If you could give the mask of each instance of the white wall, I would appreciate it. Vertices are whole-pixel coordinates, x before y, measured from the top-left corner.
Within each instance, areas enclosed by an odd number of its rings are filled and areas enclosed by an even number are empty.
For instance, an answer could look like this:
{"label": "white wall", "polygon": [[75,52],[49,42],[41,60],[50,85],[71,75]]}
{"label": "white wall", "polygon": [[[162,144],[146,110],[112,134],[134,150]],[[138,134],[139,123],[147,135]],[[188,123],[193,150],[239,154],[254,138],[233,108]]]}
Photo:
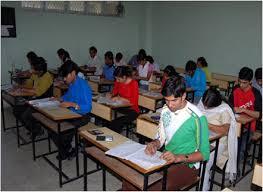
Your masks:
{"label": "white wall", "polygon": [[111,50],[115,53],[120,50],[128,59],[132,55],[137,52],[139,48],[145,48],[148,53],[153,55],[156,61],[161,64],[162,68],[169,64],[180,67],[184,67],[187,60],[192,59],[196,60],[200,56],[205,56],[209,64],[210,71],[220,73],[236,75],[240,68],[244,66],[248,66],[254,69],[262,65],[262,51],[261,46],[262,38],[261,19],[262,11],[261,2],[124,2],[125,10],[125,17],[121,18],[53,13],[41,13],[24,10],[20,8],[20,2],[1,2],[1,4],[12,7],[16,7],[17,38],[1,38],[1,77],[1,84],[9,82],[9,77],[7,71],[11,68],[11,64],[22,65],[26,68],[29,68],[25,56],[27,52],[32,50],[47,59],[49,66],[52,67],[59,66],[60,62],[57,57],[56,50],[62,47],[69,51],[73,60],[82,65],[87,61],[88,55],[88,49],[91,45],[95,45],[99,50],[99,54],[103,57],[104,51]]}
{"label": "white wall", "polygon": [[262,11],[261,2],[153,2],[152,19],[153,23],[152,30],[152,50],[153,54],[163,67],[169,64],[180,67],[184,67],[187,60],[191,59],[195,60],[200,56],[204,56],[207,60],[209,65],[210,71],[227,74],[231,74],[236,75],[241,67],[248,66],[254,69],[262,65],[262,51],[261,47],[262,37],[261,21]]}
{"label": "white wall", "polygon": [[120,50],[129,59],[142,45],[143,47],[139,34],[145,27],[144,23],[145,21],[145,7],[143,2],[124,2],[125,10],[125,16],[120,18],[116,17],[91,16],[85,15],[80,15],[39,12],[28,11],[21,9],[21,2],[0,2],[4,5],[12,7],[16,7],[16,16],[17,38],[1,38],[1,67],[2,73],[1,84],[9,82],[9,76],[7,71],[11,69],[12,62],[17,65],[23,65],[25,69],[29,67],[25,56],[27,52],[33,50],[39,55],[47,59],[49,67],[59,66],[60,62],[57,57],[56,53],[57,49],[62,48],[68,50],[73,60],[77,63],[82,65],[87,61],[88,55],[88,50],[90,46],[95,45],[98,49],[100,55],[104,59],[104,54],[108,49],[116,53]]}

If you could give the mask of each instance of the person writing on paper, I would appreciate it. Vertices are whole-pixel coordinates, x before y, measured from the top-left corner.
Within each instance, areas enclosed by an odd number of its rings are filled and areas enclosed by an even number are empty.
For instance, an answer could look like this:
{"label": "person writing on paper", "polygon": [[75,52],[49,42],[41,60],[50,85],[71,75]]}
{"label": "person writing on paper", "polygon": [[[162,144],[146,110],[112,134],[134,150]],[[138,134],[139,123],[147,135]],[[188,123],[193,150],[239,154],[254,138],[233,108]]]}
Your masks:
{"label": "person writing on paper", "polygon": [[134,121],[137,117],[139,113],[138,101],[139,95],[138,83],[137,81],[132,79],[132,69],[128,66],[121,66],[117,67],[114,73],[115,78],[114,87],[111,95],[109,95],[113,101],[122,100],[120,101],[126,102],[131,104],[131,107],[127,108],[122,108],[118,109],[118,112],[124,115],[112,121],[110,125],[110,128],[116,132],[120,133],[122,130],[123,126],[129,123]]}
{"label": "person writing on paper", "polygon": [[115,57],[115,62],[114,62],[116,67],[120,66],[124,66],[127,65],[127,64],[124,59],[122,53],[118,52]]}
{"label": "person writing on paper", "polygon": [[102,59],[100,59],[99,55],[98,57],[97,48],[93,46],[89,48],[89,52],[90,58],[88,62],[88,65],[86,66],[91,67],[96,67],[96,70],[95,75],[101,75],[102,73],[103,63]]}
{"label": "person writing on paper", "polygon": [[64,64],[67,60],[71,60],[71,58],[68,52],[62,48],[61,47],[58,51],[57,49],[57,54],[60,60],[61,60],[61,64]]}
{"label": "person writing on paper", "polygon": [[[31,93],[35,95],[35,99],[38,99],[51,96],[52,90],[53,76],[48,72],[47,71],[47,64],[45,60],[41,57],[38,57],[32,60],[31,59],[32,74],[30,79],[26,80],[25,84],[19,87],[25,92]],[[26,104],[24,105],[16,105],[14,108],[14,115],[15,115],[17,119],[21,120],[29,132],[28,134],[34,137],[38,136],[43,134],[43,130],[41,128],[38,124],[35,124],[34,119],[32,116],[32,108]]]}
{"label": "person writing on paper", "polygon": [[112,81],[114,81],[114,74],[113,76],[115,68],[114,63],[114,57],[112,52],[111,51],[107,51],[104,56],[105,58],[105,64],[103,68],[103,72],[102,76],[107,80]]}
{"label": "person writing on paper", "polygon": [[[200,164],[198,163],[209,159],[210,153],[208,135],[208,125],[206,117],[202,114],[198,108],[186,100],[186,87],[183,79],[181,78],[172,77],[167,80],[162,91],[166,104],[163,108],[161,114],[158,131],[156,139],[148,144],[145,150],[145,154],[152,155],[165,144],[165,152],[160,156],[169,163],[176,163],[169,167],[168,172],[166,190],[179,190],[183,187],[190,184],[197,178]],[[156,190],[160,191],[162,188],[162,180],[148,187],[148,190]],[[128,182],[123,180],[123,190],[137,190]]]}
{"label": "person writing on paper", "polygon": [[[237,171],[236,169],[237,167],[237,133],[236,135],[237,123],[234,114],[231,108],[227,103],[223,102],[222,97],[219,91],[210,87],[204,94],[197,107],[204,113],[207,118],[210,131],[212,131],[215,133],[224,135],[220,140],[218,149],[217,160],[216,165],[222,170],[226,165],[226,173],[229,177],[229,181],[234,182]],[[206,173],[205,173],[203,189],[204,191],[208,191],[210,186],[210,180],[209,182],[210,174],[210,170],[213,164],[214,160],[214,150],[210,155],[209,161],[206,165]]]}
{"label": "person writing on paper", "polygon": [[[64,78],[64,80],[69,86],[68,91],[60,98],[61,102],[60,107],[67,108],[76,113],[82,115],[82,119],[73,120],[68,121],[77,128],[89,123],[89,113],[92,108],[92,94],[91,89],[88,84],[87,81],[77,76],[78,70],[78,66],[72,61],[68,59],[61,67],[59,71],[60,75]],[[61,157],[57,156],[58,159],[61,158],[61,160],[70,159],[75,155],[75,151],[71,145],[74,133],[74,129],[66,134],[63,134],[61,138],[62,142],[62,146]],[[55,132],[51,132],[51,138],[58,147],[58,136]]]}

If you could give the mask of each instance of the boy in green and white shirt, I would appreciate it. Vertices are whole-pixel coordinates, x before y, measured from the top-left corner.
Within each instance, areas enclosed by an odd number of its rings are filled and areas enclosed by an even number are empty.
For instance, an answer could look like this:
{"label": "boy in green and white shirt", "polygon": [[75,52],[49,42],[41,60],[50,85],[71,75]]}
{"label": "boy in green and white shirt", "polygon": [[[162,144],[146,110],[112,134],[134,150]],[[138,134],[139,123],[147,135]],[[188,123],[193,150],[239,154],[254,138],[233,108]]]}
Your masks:
{"label": "boy in green and white shirt", "polygon": [[[162,90],[162,95],[164,96],[166,103],[162,109],[158,132],[155,140],[149,143],[145,150],[146,154],[152,155],[165,144],[165,152],[160,156],[169,163],[173,163],[168,170],[167,184],[166,189],[169,190],[179,190],[183,187],[192,183],[197,177],[199,166],[198,162],[208,160],[210,155],[209,142],[208,124],[205,116],[200,112],[198,108],[186,100],[186,88],[183,78],[173,77],[168,79]],[[148,188],[148,190],[161,190],[161,180]],[[136,190],[132,185],[125,181],[123,181],[123,190]]]}

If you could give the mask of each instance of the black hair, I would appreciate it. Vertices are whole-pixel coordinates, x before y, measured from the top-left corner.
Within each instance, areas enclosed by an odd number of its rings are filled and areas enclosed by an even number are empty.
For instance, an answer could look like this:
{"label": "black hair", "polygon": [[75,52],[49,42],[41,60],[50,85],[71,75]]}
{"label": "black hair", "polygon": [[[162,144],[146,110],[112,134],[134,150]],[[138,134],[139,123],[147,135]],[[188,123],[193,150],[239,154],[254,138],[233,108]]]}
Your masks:
{"label": "black hair", "polygon": [[118,52],[116,55],[116,60],[120,61],[123,57],[122,53]]}
{"label": "black hair", "polygon": [[262,67],[258,68],[257,68],[255,72],[255,79],[257,80],[262,79]]}
{"label": "black hair", "polygon": [[238,77],[239,79],[244,80],[251,81],[253,78],[253,70],[247,67],[243,67],[240,71]]}
{"label": "black hair", "polygon": [[146,55],[146,60],[150,62],[152,65],[154,62],[154,60],[152,56],[148,55],[147,57]]}
{"label": "black hair", "polygon": [[138,53],[138,55],[142,54],[146,55],[146,51],[144,49],[140,49]]}
{"label": "black hair", "polygon": [[197,62],[200,62],[202,66],[203,67],[207,67],[208,65],[208,64],[205,58],[203,57],[199,57],[197,60]]}
{"label": "black hair", "polygon": [[109,58],[111,60],[115,59],[114,58],[113,53],[111,51],[107,51],[104,55],[105,59],[106,57]]}
{"label": "black hair", "polygon": [[38,57],[35,52],[31,51],[27,53],[26,57],[31,60],[36,59]]}
{"label": "black hair", "polygon": [[137,55],[137,61],[139,61],[146,60],[147,56],[145,52],[144,54],[143,52]]}
{"label": "black hair", "polygon": [[66,50],[63,55],[62,60],[64,63],[67,59],[71,59],[71,58],[68,52]]}
{"label": "black hair", "polygon": [[47,65],[46,60],[42,57],[37,57],[36,59],[32,60],[32,66],[35,71],[40,72],[41,72],[40,76],[41,76],[47,72]]}
{"label": "black hair", "polygon": [[173,96],[176,98],[180,97],[184,96],[183,95],[186,91],[186,87],[184,79],[181,77],[174,76],[170,78],[165,82],[164,87],[163,87],[161,92],[164,97]]}
{"label": "black hair", "polygon": [[167,74],[169,76],[167,77],[178,76],[178,74],[173,66],[169,65],[167,66],[166,66],[163,72]]}
{"label": "black hair", "polygon": [[113,75],[116,77],[121,77],[121,78],[125,76],[128,77],[132,77],[132,68],[128,66],[118,66],[115,70]]}
{"label": "black hair", "polygon": [[185,70],[186,72],[193,71],[195,71],[197,67],[196,63],[192,60],[190,60],[186,63]]}
{"label": "black hair", "polygon": [[65,77],[70,73],[73,71],[75,71],[77,75],[78,71],[79,73],[79,69],[78,65],[71,60],[67,60],[67,62],[66,60],[64,64],[61,64],[63,65],[59,68],[59,72],[60,76]]}
{"label": "black hair", "polygon": [[97,50],[96,47],[92,46],[89,48],[89,51],[95,51],[97,54]]}
{"label": "black hair", "polygon": [[64,55],[63,54],[67,51],[65,49],[61,48],[57,50],[57,52],[58,56]]}
{"label": "black hair", "polygon": [[208,108],[211,108],[216,107],[220,105],[221,105],[222,101],[223,101],[222,97],[220,93],[217,89],[213,88],[210,88],[206,90],[203,95],[202,100],[203,104]]}

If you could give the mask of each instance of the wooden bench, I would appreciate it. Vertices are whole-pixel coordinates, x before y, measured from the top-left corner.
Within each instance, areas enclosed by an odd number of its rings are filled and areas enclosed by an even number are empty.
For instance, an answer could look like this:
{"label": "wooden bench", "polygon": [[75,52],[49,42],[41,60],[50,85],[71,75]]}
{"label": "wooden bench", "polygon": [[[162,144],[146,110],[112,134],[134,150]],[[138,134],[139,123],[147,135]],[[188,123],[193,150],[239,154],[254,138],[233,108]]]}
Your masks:
{"label": "wooden bench", "polygon": [[[54,121],[51,120],[42,114],[40,113],[33,113],[32,115],[36,120],[40,122],[45,126],[55,132],[58,133],[58,123]],[[61,130],[61,132],[74,128],[74,125],[70,124],[72,123],[66,122],[61,122],[60,126]]]}
{"label": "wooden bench", "polygon": [[[144,182],[144,176],[115,158],[105,155],[104,151],[103,151],[96,147],[89,147],[85,149],[88,155],[95,159],[101,164],[111,171],[118,175],[125,180],[131,183],[135,186],[141,190],[143,190]],[[154,173],[150,175],[149,174],[148,186],[149,186],[162,179],[162,174],[158,173]]]}

